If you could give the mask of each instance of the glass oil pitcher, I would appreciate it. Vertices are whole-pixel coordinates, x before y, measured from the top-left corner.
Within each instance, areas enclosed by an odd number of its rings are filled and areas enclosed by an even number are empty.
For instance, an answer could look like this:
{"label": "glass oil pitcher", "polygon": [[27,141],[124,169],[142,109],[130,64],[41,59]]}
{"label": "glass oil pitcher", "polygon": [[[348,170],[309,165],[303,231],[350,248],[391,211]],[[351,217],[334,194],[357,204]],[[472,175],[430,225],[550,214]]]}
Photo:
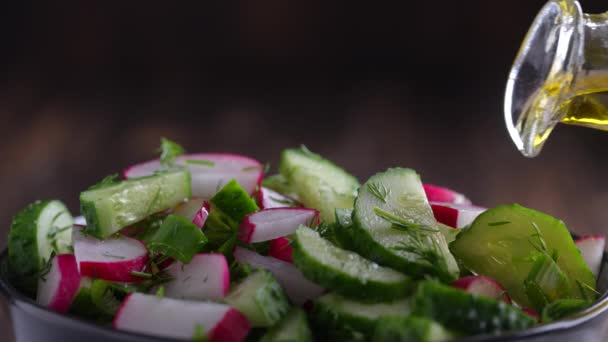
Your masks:
{"label": "glass oil pitcher", "polygon": [[517,148],[527,157],[533,157],[537,155],[553,129],[559,122],[569,124],[584,126],[608,131],[608,12],[601,14],[587,14],[583,13],[579,2],[574,0],[550,0],[539,12],[528,32],[520,49],[510,72],[505,93],[504,112],[507,127],[510,135]]}

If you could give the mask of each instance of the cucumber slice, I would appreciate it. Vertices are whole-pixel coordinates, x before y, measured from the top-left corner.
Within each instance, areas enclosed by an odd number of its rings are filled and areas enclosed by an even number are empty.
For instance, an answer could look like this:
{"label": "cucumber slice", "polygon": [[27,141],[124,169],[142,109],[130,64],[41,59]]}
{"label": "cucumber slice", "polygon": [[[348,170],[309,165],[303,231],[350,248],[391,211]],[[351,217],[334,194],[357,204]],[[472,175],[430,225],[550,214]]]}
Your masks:
{"label": "cucumber slice", "polygon": [[350,297],[368,301],[379,301],[406,297],[412,290],[412,281],[405,275],[389,268],[383,267],[352,252],[338,248],[320,236],[318,232],[301,225],[296,231],[296,238],[293,248],[293,257],[294,263],[308,279],[324,287]]}
{"label": "cucumber slice", "polygon": [[190,173],[185,170],[163,172],[152,176],[127,180],[106,186],[82,192],[80,196],[81,211],[87,222],[85,232],[98,238],[105,238],[117,232],[123,228],[139,221],[154,213],[167,209],[182,201],[191,197],[190,182]]}
{"label": "cucumber slice", "polygon": [[37,288],[38,276],[47,265],[53,254],[72,253],[72,242],[71,238],[73,222],[73,218],[63,203],[55,200],[38,201],[28,206],[16,215],[13,219],[8,238],[9,269],[13,278],[12,283],[23,292],[35,298]]}
{"label": "cucumber slice", "polygon": [[217,250],[227,246],[231,244],[235,237],[238,233],[240,225],[246,215],[260,210],[256,203],[242,187],[235,180],[231,180],[218,192],[214,196],[210,201],[211,205],[211,209],[204,226],[203,230],[209,241],[207,250]]}
{"label": "cucumber slice", "polygon": [[163,222],[157,231],[147,239],[147,248],[151,251],[159,253],[166,256],[169,256],[187,265],[191,261],[192,257],[201,251],[207,242],[207,238],[199,228],[189,219],[178,215],[170,214]]}
{"label": "cucumber slice", "polygon": [[282,152],[279,168],[280,172],[288,182],[291,189],[296,193],[299,200],[307,207],[318,209],[322,220],[332,224],[335,220],[335,208],[352,208],[356,194],[356,190],[359,186],[357,179],[333,163],[314,153],[305,148],[298,149],[287,149]]}
{"label": "cucumber slice", "polygon": [[258,270],[248,276],[235,286],[225,298],[225,302],[232,306],[246,316],[253,327],[269,327],[275,324],[286,314],[289,309],[289,304],[286,296],[276,279],[268,272],[264,270]]}
{"label": "cucumber slice", "polygon": [[450,329],[467,334],[496,333],[514,330],[523,330],[533,326],[536,320],[514,307],[509,305],[502,301],[497,301],[486,297],[473,295],[465,291],[432,281],[424,281],[419,284],[418,289],[414,297],[413,308],[413,314],[433,319]]}
{"label": "cucumber slice", "polygon": [[585,309],[591,305],[592,301],[587,300],[575,299],[561,299],[556,301],[555,301],[545,307],[542,312],[542,322],[547,323],[561,319],[581,311]]}
{"label": "cucumber slice", "polygon": [[308,324],[307,317],[304,311],[298,308],[292,308],[286,316],[274,326],[261,338],[260,342],[310,342],[314,341],[313,336]]}
{"label": "cucumber slice", "polygon": [[492,277],[505,287],[512,299],[522,306],[531,306],[532,304],[526,293],[524,283],[528,277],[536,260],[535,255],[541,253],[555,256],[557,265],[569,281],[572,289],[572,297],[576,299],[588,299],[595,296],[594,291],[596,282],[595,277],[584,261],[564,223],[556,218],[540,212],[517,205],[506,205],[490,209],[478,216],[469,229],[464,230],[450,246],[451,251],[467,268],[476,273]]}
{"label": "cucumber slice", "polygon": [[353,214],[353,246],[360,254],[386,266],[391,267],[418,279],[428,275],[436,276],[446,283],[458,278],[459,269],[455,259],[449,251],[446,240],[439,230],[418,175],[412,169],[392,168],[372,176],[359,190]]}
{"label": "cucumber slice", "polygon": [[380,320],[376,326],[374,334],[371,340],[373,342],[395,342],[408,341],[431,342],[441,342],[451,340],[454,336],[447,331],[439,324],[431,320],[425,318],[412,316],[406,317],[387,317]]}
{"label": "cucumber slice", "polygon": [[377,323],[387,317],[401,316],[406,318],[410,313],[410,303],[406,300],[400,300],[391,302],[377,303],[366,303],[345,298],[335,293],[329,293],[315,300],[313,308],[312,319],[318,331],[324,332],[337,331],[343,336],[349,331],[353,336],[361,335],[369,337],[373,335]]}

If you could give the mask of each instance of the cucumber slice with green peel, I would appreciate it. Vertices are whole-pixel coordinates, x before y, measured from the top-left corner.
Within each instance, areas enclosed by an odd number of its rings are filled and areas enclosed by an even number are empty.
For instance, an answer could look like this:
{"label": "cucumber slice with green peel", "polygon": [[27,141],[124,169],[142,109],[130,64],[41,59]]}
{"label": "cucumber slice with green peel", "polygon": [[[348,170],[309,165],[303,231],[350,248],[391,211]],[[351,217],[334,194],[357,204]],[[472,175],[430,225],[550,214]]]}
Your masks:
{"label": "cucumber slice with green peel", "polygon": [[405,317],[386,317],[379,321],[375,328],[374,334],[371,340],[373,342],[401,342],[408,341],[431,342],[441,342],[451,340],[454,336],[439,324],[429,319],[415,316],[409,316]]}
{"label": "cucumber slice with green peel", "polygon": [[80,196],[81,211],[87,222],[86,233],[103,239],[117,232],[123,228],[144,219],[152,214],[169,208],[191,197],[190,180],[190,173],[185,170],[161,172],[155,175],[127,180],[82,192]]}
{"label": "cucumber slice with green peel", "polygon": [[360,188],[353,213],[353,227],[352,236],[354,249],[362,255],[382,265],[393,268],[419,279],[429,275],[437,277],[446,283],[457,279],[459,272],[458,265],[449,250],[446,240],[438,228],[418,174],[411,169],[391,168],[384,172],[374,175]]}
{"label": "cucumber slice with green peel", "polygon": [[446,225],[439,222],[437,222],[437,226],[436,226],[440,232],[444,237],[447,243],[449,244],[455,240],[457,236],[462,230],[463,229],[456,229]]}
{"label": "cucumber slice with green peel", "polygon": [[297,195],[293,191],[286,177],[281,174],[276,174],[274,175],[266,176],[262,181],[262,186],[277,192],[283,195],[288,196],[296,200],[297,200]]}
{"label": "cucumber slice with green peel", "polygon": [[465,291],[433,281],[422,281],[419,285],[413,300],[413,315],[431,318],[449,329],[467,334],[498,333],[515,330],[523,330],[535,325],[536,320],[515,307],[509,305],[502,301],[497,301],[487,297],[474,295]]}
{"label": "cucumber slice with green peel", "polygon": [[469,269],[475,273],[492,277],[505,287],[512,299],[522,306],[533,306],[526,292],[524,284],[533,268],[538,253],[549,255],[568,279],[572,291],[570,296],[575,299],[595,299],[596,278],[584,261],[564,223],[554,217],[515,204],[496,207],[483,212],[472,224],[470,228],[462,231],[450,246],[452,253]]}
{"label": "cucumber slice with green peel", "polygon": [[216,251],[227,243],[231,244],[234,237],[238,234],[240,225],[244,217],[249,214],[259,210],[259,208],[256,203],[242,187],[233,179],[219,191],[210,199],[211,209],[204,226],[203,230],[209,241],[206,251]]}
{"label": "cucumber slice with green peel", "polygon": [[296,231],[292,257],[296,266],[303,273],[305,277],[320,285],[343,295],[367,301],[379,301],[403,298],[412,292],[413,284],[409,277],[392,269],[380,266],[373,262],[353,252],[338,248],[320,236],[318,232],[307,227],[301,225]]}
{"label": "cucumber slice with green peel", "polygon": [[548,304],[558,299],[571,297],[571,291],[569,280],[552,258],[548,255],[539,252],[530,258],[535,260],[528,276],[524,282],[524,290],[530,303],[532,308],[537,312],[542,312],[544,307]]}
{"label": "cucumber slice with green peel", "polygon": [[100,322],[110,322],[120,307],[121,301],[115,296],[115,291],[112,287],[113,283],[98,279],[82,277],[80,287],[70,307],[69,313],[78,315],[82,317]]}
{"label": "cucumber slice with green peel", "polygon": [[274,277],[268,272],[264,270],[258,270],[245,278],[233,288],[225,298],[225,302],[232,306],[247,317],[253,327],[270,327],[279,321],[289,311],[289,304],[286,296],[281,287]]}
{"label": "cucumber slice with green peel", "polygon": [[53,254],[72,253],[72,242],[71,237],[72,233],[73,219],[68,210],[62,202],[54,200],[46,201],[38,201],[28,206],[16,215],[13,219],[8,238],[9,269],[13,278],[12,283],[23,292],[35,298],[37,289],[38,277],[45,267],[49,265]]}
{"label": "cucumber slice with green peel", "polygon": [[297,194],[297,198],[307,207],[318,209],[322,220],[331,223],[335,222],[335,208],[352,208],[359,183],[357,179],[330,161],[304,148],[298,149],[287,149],[282,152],[279,170],[289,184],[289,188]]}
{"label": "cucumber slice with green peel", "polygon": [[542,322],[547,323],[558,320],[579,312],[585,309],[591,305],[592,301],[587,300],[575,299],[561,299],[551,303],[544,308],[542,312]]}
{"label": "cucumber slice with green peel", "polygon": [[314,341],[314,338],[308,324],[306,313],[301,308],[292,308],[285,317],[274,326],[261,338],[260,342],[310,342]]}
{"label": "cucumber slice with green peel", "polygon": [[355,335],[361,334],[369,337],[373,335],[376,324],[380,321],[387,317],[401,316],[406,318],[410,313],[410,305],[408,300],[400,300],[391,302],[377,303],[367,303],[346,298],[335,293],[329,293],[315,300],[313,304],[312,320],[319,331],[328,331],[335,330],[343,332],[355,332]]}
{"label": "cucumber slice with green peel", "polygon": [[158,230],[152,236],[147,239],[147,248],[151,251],[159,253],[163,255],[169,256],[185,264],[189,263],[194,256],[201,251],[207,242],[205,234],[189,219],[178,215],[170,214],[163,222]]}

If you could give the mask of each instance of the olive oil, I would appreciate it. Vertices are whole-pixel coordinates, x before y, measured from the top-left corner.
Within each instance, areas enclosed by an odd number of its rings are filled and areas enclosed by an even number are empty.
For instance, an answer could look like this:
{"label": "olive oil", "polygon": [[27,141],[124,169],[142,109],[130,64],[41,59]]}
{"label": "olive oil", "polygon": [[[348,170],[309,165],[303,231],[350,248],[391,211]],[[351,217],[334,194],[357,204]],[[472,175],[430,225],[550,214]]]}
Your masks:
{"label": "olive oil", "polygon": [[598,93],[581,95],[579,95],[566,102],[563,109],[564,115],[560,122],[567,124],[587,127],[601,130],[608,131],[608,91]]}

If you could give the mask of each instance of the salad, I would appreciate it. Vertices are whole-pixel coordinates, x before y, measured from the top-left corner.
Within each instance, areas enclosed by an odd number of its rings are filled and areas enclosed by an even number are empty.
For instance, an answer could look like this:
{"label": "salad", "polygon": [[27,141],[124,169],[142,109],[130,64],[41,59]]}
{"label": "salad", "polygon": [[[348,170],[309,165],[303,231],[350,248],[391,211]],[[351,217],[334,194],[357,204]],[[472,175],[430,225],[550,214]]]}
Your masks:
{"label": "salad", "polygon": [[463,195],[443,187],[424,184],[414,169],[392,168],[374,175],[362,183],[338,166],[303,147],[283,150],[277,174],[265,177],[268,167],[253,159],[239,155],[210,153],[188,154],[177,143],[162,138],[161,158],[129,167],[120,175],[111,175],[80,193],[80,216],[75,218],[59,200],[36,201],[15,216],[9,234],[9,279],[15,287],[48,309],[126,331],[161,337],[200,341],[298,341],[349,340],[372,341],[446,341],[468,335],[505,333],[555,321],[589,307],[597,298],[596,281],[605,245],[604,236],[588,236],[574,241],[564,223],[549,215],[517,205],[505,205],[487,209],[474,205]]}

